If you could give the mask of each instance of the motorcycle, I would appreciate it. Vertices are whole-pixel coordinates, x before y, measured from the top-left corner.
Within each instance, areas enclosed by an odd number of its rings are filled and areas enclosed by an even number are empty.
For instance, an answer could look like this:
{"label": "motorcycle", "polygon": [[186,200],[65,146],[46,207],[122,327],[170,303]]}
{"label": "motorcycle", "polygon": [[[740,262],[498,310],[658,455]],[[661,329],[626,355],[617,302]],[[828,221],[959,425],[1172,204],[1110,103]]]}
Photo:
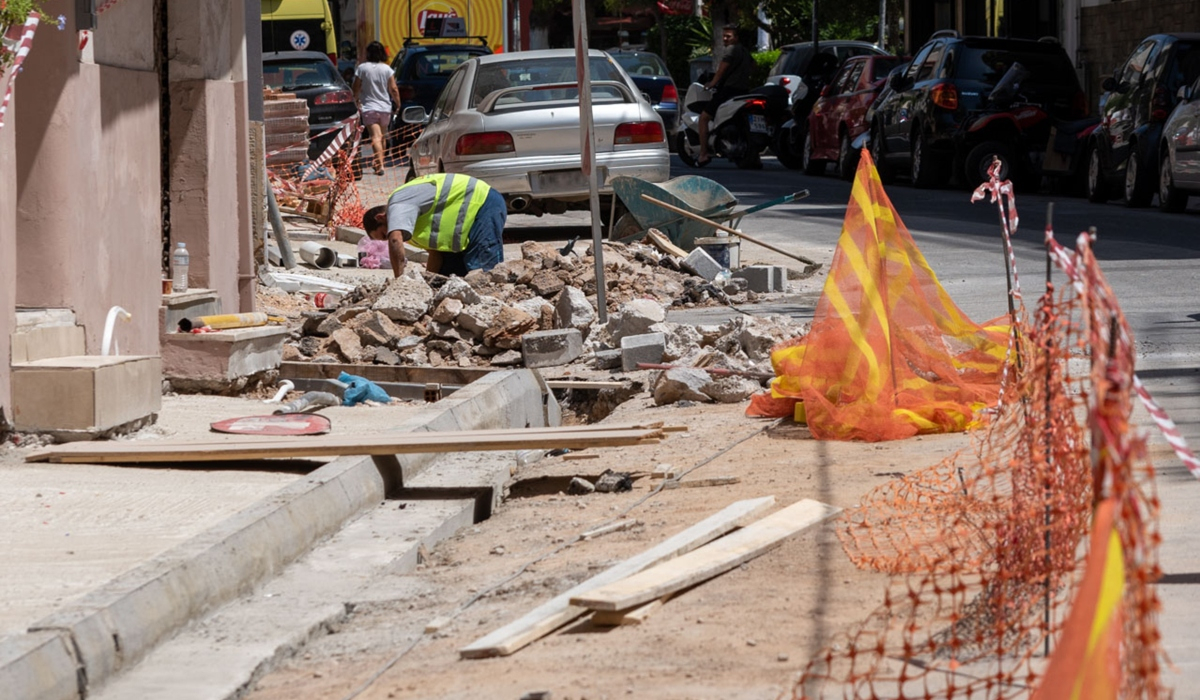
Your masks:
{"label": "motorcycle", "polygon": [[[757,169],[762,167],[760,153],[770,145],[771,134],[767,118],[768,98],[760,94],[748,94],[731,98],[719,106],[716,114],[709,123],[708,150],[711,155],[727,158],[743,169]],[[713,92],[705,88],[703,82],[695,82],[689,86],[684,102],[685,110],[680,116],[675,137],[677,154],[688,167],[700,166],[697,160],[699,153],[699,125],[700,112],[712,98]]]}

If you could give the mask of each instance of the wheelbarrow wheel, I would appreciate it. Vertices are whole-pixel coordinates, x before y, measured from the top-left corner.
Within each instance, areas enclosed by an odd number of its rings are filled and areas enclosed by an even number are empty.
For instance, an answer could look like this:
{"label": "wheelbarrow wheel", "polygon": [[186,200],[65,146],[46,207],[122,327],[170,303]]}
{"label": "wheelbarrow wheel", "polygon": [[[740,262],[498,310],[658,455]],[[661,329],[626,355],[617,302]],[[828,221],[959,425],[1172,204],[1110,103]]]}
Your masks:
{"label": "wheelbarrow wheel", "polygon": [[685,165],[691,168],[696,167],[697,162],[690,150],[691,146],[688,142],[687,136],[684,131],[679,131],[676,137],[676,152]]}
{"label": "wheelbarrow wheel", "polygon": [[642,231],[642,228],[631,213],[626,213],[619,217],[609,236],[609,240],[618,241],[634,236]]}

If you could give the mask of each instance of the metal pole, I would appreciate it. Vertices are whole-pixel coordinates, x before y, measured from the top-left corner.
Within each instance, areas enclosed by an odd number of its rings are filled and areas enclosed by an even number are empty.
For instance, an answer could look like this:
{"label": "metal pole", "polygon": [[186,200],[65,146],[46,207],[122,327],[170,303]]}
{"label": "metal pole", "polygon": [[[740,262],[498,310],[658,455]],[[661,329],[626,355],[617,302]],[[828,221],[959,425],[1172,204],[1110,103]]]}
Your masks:
{"label": "metal pole", "polygon": [[881,49],[886,51],[886,37],[887,15],[887,0],[880,0],[880,14],[878,38],[878,44]]}
{"label": "metal pole", "polygon": [[598,173],[595,166],[595,145],[591,93],[591,82],[585,7],[584,0],[573,0],[572,5],[575,36],[575,51],[579,86],[578,90],[581,151],[581,167],[588,180],[596,283],[597,287],[597,310],[600,324],[607,323],[606,288],[604,272],[598,189]]}
{"label": "metal pole", "polygon": [[812,0],[812,7],[811,41],[813,46],[813,54],[814,58],[819,47],[818,30],[818,0]]}

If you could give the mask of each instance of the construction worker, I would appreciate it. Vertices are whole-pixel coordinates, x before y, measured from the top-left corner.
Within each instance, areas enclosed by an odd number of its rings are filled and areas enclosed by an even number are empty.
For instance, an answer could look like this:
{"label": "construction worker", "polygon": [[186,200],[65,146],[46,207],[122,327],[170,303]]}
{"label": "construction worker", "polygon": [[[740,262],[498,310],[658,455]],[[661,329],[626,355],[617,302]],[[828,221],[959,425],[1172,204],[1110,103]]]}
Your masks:
{"label": "construction worker", "polygon": [[503,260],[502,234],[507,218],[507,208],[503,196],[481,180],[462,174],[433,174],[416,178],[393,191],[386,206],[371,207],[363,216],[363,228],[372,239],[388,241],[388,254],[395,278],[401,276],[406,268],[404,241],[430,252],[426,268],[433,273],[464,276],[472,269],[489,270]]}

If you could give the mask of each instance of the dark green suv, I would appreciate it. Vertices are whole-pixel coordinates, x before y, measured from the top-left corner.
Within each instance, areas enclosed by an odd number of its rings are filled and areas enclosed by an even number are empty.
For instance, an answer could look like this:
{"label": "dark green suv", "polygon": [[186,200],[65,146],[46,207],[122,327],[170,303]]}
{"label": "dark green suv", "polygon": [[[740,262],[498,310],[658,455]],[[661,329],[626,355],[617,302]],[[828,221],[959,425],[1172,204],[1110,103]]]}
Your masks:
{"label": "dark green suv", "polygon": [[889,178],[893,172],[907,170],[915,187],[933,187],[945,184],[954,172],[964,173],[968,149],[961,133],[988,104],[989,96],[1014,63],[1020,63],[1030,74],[1020,87],[1022,103],[1035,106],[1054,120],[1070,121],[1087,115],[1086,99],[1066,52],[1056,41],[957,36],[953,31],[938,32],[917,51],[906,72],[889,78],[888,90],[874,106],[870,130],[870,150],[882,177]]}

